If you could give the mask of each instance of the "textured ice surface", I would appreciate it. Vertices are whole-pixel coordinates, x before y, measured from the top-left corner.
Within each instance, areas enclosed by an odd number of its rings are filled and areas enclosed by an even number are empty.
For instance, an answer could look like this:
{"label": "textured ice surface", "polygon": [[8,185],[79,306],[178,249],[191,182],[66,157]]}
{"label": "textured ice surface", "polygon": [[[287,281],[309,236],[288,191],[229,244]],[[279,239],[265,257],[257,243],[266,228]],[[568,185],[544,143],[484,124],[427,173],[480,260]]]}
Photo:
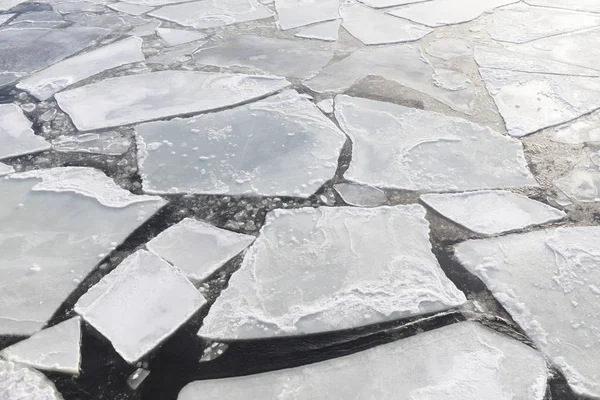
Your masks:
{"label": "textured ice surface", "polygon": [[376,8],[382,8],[403,5],[420,2],[425,0],[358,0],[362,3],[371,7]]}
{"label": "textured ice surface", "polygon": [[125,2],[118,2],[113,4],[109,4],[108,7],[114,10],[128,14],[137,16],[138,15],[144,14],[154,9],[154,7],[145,6],[145,5],[132,4]]}
{"label": "textured ice surface", "polygon": [[292,210],[276,210],[267,214],[266,221],[257,239],[246,254],[241,267],[231,278],[228,286],[212,306],[198,334],[203,337],[215,339],[244,339],[305,334],[346,329],[396,319],[435,312],[458,306],[465,302],[465,297],[443,273],[431,251],[429,240],[429,227],[424,208],[418,205],[370,208],[337,207],[333,208],[304,208]]}
{"label": "textured ice surface", "polygon": [[275,39],[249,35],[237,35],[226,40],[208,44],[194,55],[194,59],[201,64],[213,65],[221,67],[238,68],[245,70],[239,72],[254,73],[266,73],[293,78],[305,78],[313,76],[333,58],[333,51],[324,49],[320,44],[306,41]]}
{"label": "textured ice surface", "polygon": [[207,302],[189,281],[183,276],[179,270],[151,252],[140,250],[127,258],[81,297],[75,306],[75,311],[110,341],[117,352],[129,363],[134,363],[162,342]]}
{"label": "textured ice surface", "polygon": [[423,191],[454,191],[537,185],[527,166],[521,143],[491,130],[463,119],[378,101],[339,95],[336,99],[336,118],[353,143],[353,156],[345,177],[356,182],[384,187]]}
{"label": "textured ice surface", "polygon": [[58,92],[72,84],[106,70],[127,64],[144,60],[144,56],[141,50],[142,42],[141,38],[131,37],[101,47],[83,54],[69,58],[33,75],[19,83],[17,87],[28,92],[41,100],[46,100]]}
{"label": "textured ice surface", "polygon": [[149,15],[162,19],[174,22],[183,26],[192,27],[198,29],[219,27],[233,24],[261,19],[269,18],[273,16],[273,12],[268,8],[254,0],[202,0],[186,3],[166,6],[152,12]]}
{"label": "textured ice surface", "polygon": [[278,17],[277,22],[278,26],[283,30],[290,29],[324,21],[333,20],[339,18],[338,8],[340,3],[339,0],[275,0],[275,5]]}
{"label": "textured ice surface", "polygon": [[421,196],[422,201],[445,217],[474,232],[486,235],[494,235],[513,230],[522,229],[532,226],[560,220],[566,217],[565,213],[547,205],[530,199],[524,196],[507,191],[479,191],[465,193],[443,194],[426,194]]}
{"label": "textured ice surface", "polygon": [[228,261],[245,249],[255,240],[254,236],[237,233],[218,228],[210,224],[190,218],[186,218],[179,223],[169,228],[147,243],[147,248],[169,262],[183,272],[186,277],[194,282],[200,282],[204,280],[216,271]]}
{"label": "textured ice surface", "polygon": [[63,398],[56,389],[53,383],[49,380],[41,373],[22,365],[0,359],[0,394],[3,400],[63,400]]}
{"label": "textured ice surface", "polygon": [[546,132],[552,141],[571,144],[580,144],[592,142],[600,142],[600,111],[595,111],[576,120],[550,128]]}
{"label": "textured ice surface", "polygon": [[101,172],[90,168],[76,167],[63,167],[12,174],[8,178],[0,179],[0,270],[0,334],[30,334],[40,329],[77,285],[103,257],[160,208],[165,203],[161,198],[146,196],[135,196],[119,187]]}
{"label": "textured ice surface", "polygon": [[572,200],[583,203],[600,202],[600,152],[590,154],[590,158],[576,165],[573,170],[566,175],[554,181],[554,185],[563,193]]}
{"label": "textured ice surface", "polygon": [[59,152],[74,152],[113,155],[122,155],[131,147],[131,141],[117,132],[104,132],[102,133],[90,133],[74,135],[64,135],[59,137],[52,141],[52,149]]}
{"label": "textured ice surface", "polygon": [[56,94],[56,98],[61,108],[68,113],[79,130],[84,131],[124,125],[183,114],[213,110],[241,103],[273,93],[285,87],[289,84],[285,79],[279,77],[213,73],[190,71],[161,71],[157,72],[113,78],[89,85]]}
{"label": "textured ice surface", "polygon": [[342,25],[349,33],[361,41],[365,44],[371,45],[415,41],[432,32],[432,29],[421,25],[415,24],[407,20],[395,17],[373,9],[360,3],[348,3],[342,5],[339,11],[343,21]]}
{"label": "textured ice surface", "polygon": [[443,38],[430,42],[425,49],[429,55],[446,60],[458,57],[471,56],[473,52],[473,47],[468,41],[460,39],[448,38]]}
{"label": "textured ice surface", "polygon": [[383,191],[377,188],[372,186],[354,183],[339,183],[334,185],[334,188],[337,192],[347,204],[355,206],[374,207],[382,205],[387,201],[387,197]]}
{"label": "textured ice surface", "polygon": [[339,34],[339,28],[341,23],[340,19],[314,25],[301,30],[295,34],[296,37],[312,39],[316,39],[326,41],[337,41]]}
{"label": "textured ice surface", "polygon": [[545,393],[548,373],[544,359],[538,352],[519,342],[473,322],[460,322],[346,356],[298,367],[254,375],[224,379],[197,381],[189,384],[180,392],[178,400],[221,400],[225,392],[229,400],[263,399],[300,400],[327,399],[332,400],[352,399],[357,400],[457,400],[474,399],[497,400],[543,400]]}
{"label": "textured ice surface", "polygon": [[527,0],[527,4],[538,6],[551,7],[583,11],[600,13],[600,3],[596,0]]}
{"label": "textured ice surface", "polygon": [[482,280],[504,307],[537,345],[564,373],[570,385],[577,393],[600,398],[600,320],[598,316],[600,300],[600,227],[573,227],[511,235],[492,239],[469,241],[459,244],[456,249],[456,254],[462,264]]}
{"label": "textured ice surface", "polygon": [[204,39],[205,35],[201,33],[193,31],[179,29],[163,28],[159,28],[155,31],[163,40],[169,47],[178,45],[198,40]]}
{"label": "textured ice surface", "polygon": [[2,163],[0,163],[0,176],[3,176],[14,172],[14,171],[13,167]]}
{"label": "textured ice surface", "polygon": [[10,361],[15,362],[42,370],[56,371],[75,375],[79,374],[81,359],[80,346],[81,338],[80,317],[75,317],[39,332],[30,337],[0,351],[0,357]]}
{"label": "textured ice surface", "polygon": [[49,149],[50,145],[43,137],[35,135],[31,128],[32,124],[24,115],[21,109],[15,104],[0,104],[0,159],[39,152]]}
{"label": "textured ice surface", "polygon": [[212,113],[191,118],[154,122],[140,125],[135,129],[138,145],[138,160],[144,191],[156,193],[250,194],[255,195],[288,195],[309,197],[327,180],[333,177],[337,168],[338,157],[345,140],[345,135],[309,101],[294,91],[287,91],[261,101],[216,113]]}

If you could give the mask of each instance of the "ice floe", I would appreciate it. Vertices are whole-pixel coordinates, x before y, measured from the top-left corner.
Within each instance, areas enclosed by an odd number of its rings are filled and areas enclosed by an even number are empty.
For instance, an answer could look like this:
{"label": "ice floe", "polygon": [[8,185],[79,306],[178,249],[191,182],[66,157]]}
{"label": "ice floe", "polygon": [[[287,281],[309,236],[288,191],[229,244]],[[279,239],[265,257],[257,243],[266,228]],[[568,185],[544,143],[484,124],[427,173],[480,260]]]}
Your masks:
{"label": "ice floe", "polygon": [[428,222],[424,219],[425,211],[420,205],[370,208],[338,207],[306,208],[291,210],[276,210],[267,214],[266,221],[257,239],[246,254],[241,267],[231,278],[228,286],[212,306],[198,334],[211,339],[245,339],[306,334],[338,330],[440,311],[459,306],[465,302],[465,297],[444,274],[431,251]]}
{"label": "ice floe", "polygon": [[13,362],[43,370],[61,372],[71,374],[78,375],[80,370],[81,357],[80,346],[81,338],[80,317],[75,317],[39,332],[30,337],[0,351],[0,357]]}
{"label": "ice floe", "polygon": [[146,5],[133,4],[125,2],[118,2],[113,4],[109,4],[108,7],[116,11],[122,12],[128,14],[136,16],[144,14],[150,11],[154,10],[154,7],[144,6]]}
{"label": "ice floe", "polygon": [[326,41],[337,41],[339,36],[339,29],[341,22],[340,18],[339,20],[335,20],[314,25],[301,30],[294,35],[297,37],[304,38],[321,40]]}
{"label": "ice floe", "polygon": [[140,250],[127,258],[78,300],[74,310],[110,341],[117,352],[129,363],[134,363],[153,349],[173,333],[207,302],[189,281],[182,275],[180,271],[155,254],[144,250]]}
{"label": "ice floe", "polygon": [[66,135],[60,136],[52,141],[52,149],[58,152],[73,152],[112,155],[121,155],[127,152],[131,145],[131,141],[117,132],[104,132],[102,133],[90,133],[74,135]]}
{"label": "ice floe", "polygon": [[7,165],[0,162],[0,176],[3,176],[14,172],[14,170],[12,166]]}
{"label": "ice floe", "polygon": [[2,399],[11,400],[64,400],[52,382],[41,373],[22,365],[0,359],[0,393]]}
{"label": "ice floe", "polygon": [[0,276],[0,334],[26,335],[38,331],[66,298],[101,259],[161,207],[165,204],[165,200],[155,197],[134,195],[119,187],[101,172],[92,168],[74,167],[61,167],[13,174],[0,180]]}
{"label": "ice floe", "polygon": [[473,52],[473,48],[472,44],[465,40],[452,38],[443,38],[430,42],[427,46],[425,50],[429,55],[439,58],[447,60],[458,57],[471,56]]}
{"label": "ice floe", "polygon": [[333,185],[336,192],[341,196],[345,203],[355,206],[374,207],[382,205],[387,202],[387,195],[381,190],[372,186],[348,182],[349,183],[340,183]]}
{"label": "ice floe", "polygon": [[179,223],[169,228],[147,243],[147,248],[169,262],[183,272],[185,276],[193,282],[198,283],[203,281],[216,271],[228,261],[248,247],[255,240],[254,236],[237,233],[218,228],[208,223],[189,218],[187,218]]}
{"label": "ice floe", "polygon": [[491,239],[468,241],[456,246],[456,256],[465,267],[482,279],[497,299],[536,344],[561,370],[576,393],[593,397],[600,397],[600,372],[598,362],[600,358],[600,321],[597,317],[600,295],[600,227],[572,227],[518,234]]}
{"label": "ice floe", "polygon": [[0,159],[39,152],[49,149],[51,146],[44,138],[35,134],[31,128],[32,124],[24,115],[21,109],[15,104],[0,104]]}
{"label": "ice floe", "polygon": [[163,41],[170,47],[203,39],[207,36],[199,32],[192,31],[179,29],[163,28],[159,28],[155,31]]}
{"label": "ice floe", "polygon": [[[216,194],[285,195],[304,197],[310,196],[327,180],[334,176],[340,151],[345,141],[345,135],[309,101],[294,91],[287,91],[260,101],[228,110],[185,119],[176,119],[143,124],[136,127],[139,169],[145,191],[151,193],[193,193]],[[164,168],[167,163],[171,168]]]}
{"label": "ice floe", "polygon": [[265,96],[286,87],[289,83],[281,77],[213,73],[190,71],[160,71],[151,73],[113,78],[71,90],[61,92],[55,95],[60,107],[70,115],[76,127],[82,131],[98,129],[130,124],[177,115],[213,110],[234,105]]}
{"label": "ice floe", "polygon": [[433,112],[410,108],[390,103],[340,95],[336,97],[335,115],[340,125],[353,141],[352,160],[344,176],[348,179],[360,183],[383,187],[422,191],[455,191],[526,186],[537,186],[536,182],[528,168],[523,152],[521,143],[470,121]]}
{"label": "ice floe", "polygon": [[339,9],[340,0],[275,0],[275,7],[278,15],[277,24],[282,30],[286,30],[325,21],[333,20],[339,18],[338,8]]}

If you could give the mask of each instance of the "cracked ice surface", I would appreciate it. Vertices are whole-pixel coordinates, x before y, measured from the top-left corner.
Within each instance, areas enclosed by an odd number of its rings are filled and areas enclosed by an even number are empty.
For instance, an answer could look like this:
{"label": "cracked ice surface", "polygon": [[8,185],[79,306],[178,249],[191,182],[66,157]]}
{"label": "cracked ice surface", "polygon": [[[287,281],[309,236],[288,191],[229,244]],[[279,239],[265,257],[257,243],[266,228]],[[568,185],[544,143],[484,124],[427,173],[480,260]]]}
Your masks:
{"label": "cracked ice surface", "polygon": [[162,28],[158,28],[156,32],[166,44],[170,47],[194,41],[203,39],[206,37],[204,34],[197,32],[179,29]]}
{"label": "cracked ice surface", "polygon": [[36,135],[31,128],[32,124],[24,115],[21,109],[15,104],[0,104],[0,159],[18,156],[47,150],[52,146],[43,137]]}
{"label": "cracked ice surface", "polygon": [[52,143],[52,149],[58,152],[75,152],[95,154],[117,155],[121,155],[127,152],[131,145],[131,141],[116,132],[104,132],[99,134],[95,133],[89,133],[74,135],[65,135],[57,137]]}
{"label": "cracked ice surface", "polygon": [[199,381],[188,384],[179,394],[178,400],[220,400],[226,392],[228,400],[245,400],[249,398],[296,400],[326,399],[337,400],[347,399],[364,400],[431,400],[435,399],[456,400],[475,399],[498,400],[543,400],[545,393],[548,373],[544,359],[538,352],[519,342],[473,322],[460,322],[346,356],[294,368],[240,377]]}
{"label": "cracked ice surface", "polygon": [[536,6],[551,7],[583,11],[600,13],[600,3],[596,0],[527,0],[526,3]]}
{"label": "cracked ice surface", "polygon": [[302,30],[295,34],[296,37],[312,39],[316,39],[326,41],[337,41],[339,34],[339,29],[341,22],[340,18],[339,20],[335,20],[314,25],[306,28]]}
{"label": "cracked ice surface", "polygon": [[291,90],[257,102],[227,110],[186,119],[153,122],[137,126],[138,160],[144,191],[151,193],[192,193],[217,194],[286,195],[309,197],[327,180],[334,176],[340,151],[345,141],[345,135],[308,100]]}
{"label": "cracked ice surface", "polygon": [[336,118],[353,143],[352,160],[344,177],[353,181],[376,186],[421,191],[451,191],[485,189],[506,187],[537,186],[536,182],[527,165],[520,142],[506,137],[490,129],[459,118],[378,101],[339,95],[336,99]]}
{"label": "cracked ice surface", "polygon": [[600,323],[598,317],[600,294],[600,227],[572,227],[518,234],[491,239],[468,241],[456,246],[456,256],[465,267],[482,279],[498,300],[542,351],[562,370],[569,384],[576,393],[600,398]]}
{"label": "cracked ice surface", "polygon": [[426,0],[358,0],[362,3],[371,7],[376,8],[383,8],[408,4],[421,2]]}
{"label": "cracked ice surface", "polygon": [[162,342],[207,302],[202,296],[180,271],[155,254],[142,249],[127,258],[81,297],[75,306],[75,311],[110,341],[116,351],[129,363],[134,363]]}
{"label": "cracked ice surface", "polygon": [[459,306],[466,301],[465,297],[444,274],[432,252],[429,240],[429,227],[424,208],[418,205],[371,208],[327,207],[315,209],[276,210],[268,214],[259,236],[246,254],[241,267],[231,278],[228,286],[212,306],[197,335],[212,339],[244,339],[296,335],[339,330],[440,311]]}
{"label": "cracked ice surface", "polygon": [[590,151],[589,158],[580,163],[570,172],[566,175],[554,181],[554,186],[570,199],[582,203],[587,203],[600,202],[600,152],[592,153]]}
{"label": "cracked ice surface", "polygon": [[52,382],[46,378],[43,374],[22,365],[0,359],[0,393],[2,399],[11,400],[63,400],[63,398],[57,390]]}
{"label": "cracked ice surface", "polygon": [[38,331],[77,285],[107,253],[165,204],[161,198],[146,196],[135,196],[119,187],[101,172],[90,168],[78,167],[62,167],[11,174],[8,178],[0,179],[0,251],[0,334],[26,335]]}
{"label": "cracked ice surface", "polygon": [[180,270],[193,282],[202,282],[221,267],[228,261],[245,249],[255,240],[254,236],[237,233],[218,228],[210,224],[189,218],[188,218],[169,228],[147,243],[147,248],[169,262]]}
{"label": "cracked ice surface", "polygon": [[595,142],[600,142],[600,111],[597,110],[589,114],[570,122],[550,128],[546,132],[552,141],[570,144],[579,144]]}
{"label": "cracked ice surface", "polygon": [[192,71],[161,71],[151,73],[113,78],[78,88],[58,93],[55,97],[60,107],[69,114],[78,129],[84,131],[119,126],[172,116],[213,110],[234,105],[265,96],[286,87],[289,83],[285,79],[278,77],[212,73]]}
{"label": "cracked ice surface", "polygon": [[286,30],[325,21],[338,19],[339,15],[338,11],[340,2],[337,0],[275,0],[275,6],[278,16],[277,23],[281,30]]}

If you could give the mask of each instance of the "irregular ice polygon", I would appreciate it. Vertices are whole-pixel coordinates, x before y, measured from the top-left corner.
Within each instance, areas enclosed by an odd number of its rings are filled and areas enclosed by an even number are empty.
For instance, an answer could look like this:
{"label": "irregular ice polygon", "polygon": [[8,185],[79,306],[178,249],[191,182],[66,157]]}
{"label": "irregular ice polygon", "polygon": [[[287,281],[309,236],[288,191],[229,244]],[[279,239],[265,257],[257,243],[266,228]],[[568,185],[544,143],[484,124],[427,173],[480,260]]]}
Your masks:
{"label": "irregular ice polygon", "polygon": [[0,395],[2,395],[2,399],[11,400],[64,400],[52,382],[41,373],[16,363],[0,359]]}
{"label": "irregular ice polygon", "polygon": [[332,114],[334,110],[334,102],[333,98],[328,98],[330,99],[325,99],[320,101],[316,104],[319,109],[323,112],[327,114]]}
{"label": "irregular ice polygon", "polygon": [[282,195],[309,197],[327,180],[334,176],[340,151],[345,141],[345,135],[309,101],[294,91],[286,91],[261,101],[227,110],[186,119],[153,122],[140,125],[136,128],[139,168],[144,190],[150,193],[180,193]]}
{"label": "irregular ice polygon", "polygon": [[466,120],[433,112],[410,108],[390,103],[340,95],[336,97],[335,114],[340,125],[353,142],[352,161],[344,176],[355,182],[383,187],[421,191],[457,191],[509,187],[538,186],[527,165],[521,143],[485,127]]}
{"label": "irregular ice polygon", "polygon": [[66,135],[60,136],[52,141],[52,149],[58,152],[66,152],[64,153],[74,152],[111,155],[121,155],[127,152],[131,145],[131,141],[127,138],[116,132],[105,132],[101,133],[90,133],[74,135]]}
{"label": "irregular ice polygon", "polygon": [[108,7],[116,11],[122,12],[128,14],[136,16],[144,14],[155,9],[151,7],[143,5],[133,4],[125,2],[118,2],[113,4],[109,4]]}
{"label": "irregular ice polygon", "polygon": [[166,260],[183,272],[188,279],[196,283],[202,282],[221,267],[228,261],[245,249],[255,240],[254,236],[237,233],[218,228],[208,223],[190,218],[186,219],[162,232],[146,244],[149,250]]}
{"label": "irregular ice polygon", "polygon": [[573,121],[547,129],[546,133],[552,141],[570,144],[580,144],[594,142],[600,142],[600,111],[595,111]]}
{"label": "irregular ice polygon", "polygon": [[460,322],[349,355],[298,367],[239,377],[198,381],[189,384],[179,393],[178,400],[221,400],[225,391],[229,400],[263,399],[300,400],[326,399],[333,400],[349,399],[358,400],[464,400],[468,399],[503,400],[543,400],[545,393],[548,373],[544,358],[535,350],[513,339],[473,322]]}
{"label": "irregular ice polygon", "polygon": [[75,305],[75,311],[110,341],[116,351],[129,363],[134,363],[153,349],[173,333],[207,302],[191,283],[174,267],[158,256],[148,251],[140,250],[128,257],[118,266],[84,294]]}
{"label": "irregular ice polygon", "polygon": [[163,28],[159,28],[155,31],[161,39],[170,47],[203,39],[207,36],[201,33],[193,31],[179,29]]}
{"label": "irregular ice polygon", "polygon": [[277,23],[281,30],[286,30],[316,23],[326,21],[338,19],[339,15],[338,11],[340,3],[339,0],[275,0],[275,6],[278,16]]}
{"label": "irregular ice polygon", "polygon": [[198,334],[207,338],[232,340],[308,334],[353,328],[376,323],[440,311],[459,306],[465,302],[465,297],[444,274],[432,252],[429,240],[429,227],[424,208],[418,205],[370,208],[339,207],[305,208],[290,210],[276,210],[268,214],[259,236],[246,254],[241,267],[231,278],[227,287],[212,306]]}
{"label": "irregular ice polygon", "polygon": [[600,202],[600,164],[599,157],[600,153],[591,153],[590,158],[576,165],[573,170],[566,175],[554,181],[554,186],[571,199],[581,203],[585,203]]}
{"label": "irregular ice polygon", "polygon": [[84,131],[119,126],[172,116],[213,110],[234,105],[271,94],[289,85],[285,79],[278,77],[168,70],[156,72],[113,78],[56,94],[55,98],[61,108],[70,115],[75,125],[79,130]]}
{"label": "irregular ice polygon", "polygon": [[13,167],[2,163],[0,163],[0,176],[3,176],[14,172],[14,171]]}
{"label": "irregular ice polygon", "polygon": [[425,49],[428,54],[435,57],[447,60],[457,57],[471,56],[473,52],[473,48],[472,44],[465,40],[452,38],[442,38],[429,43]]}
{"label": "irregular ice polygon", "polygon": [[326,41],[337,41],[339,36],[339,28],[341,23],[341,19],[331,21],[317,24],[306,28],[298,32],[294,36],[302,38],[314,39]]}
{"label": "irregular ice polygon", "polygon": [[551,7],[581,11],[600,13],[600,4],[595,0],[528,0],[525,2],[533,6]]}
{"label": "irregular ice polygon", "polygon": [[600,398],[600,371],[598,363],[600,356],[600,322],[598,318],[600,299],[600,227],[571,227],[511,235],[497,238],[467,241],[458,245],[455,253],[461,263],[484,282],[498,300],[535,343],[564,374],[569,384],[577,394]]}
{"label": "irregular ice polygon", "polygon": [[372,186],[348,182],[349,183],[340,183],[333,185],[336,192],[341,196],[345,203],[355,206],[374,207],[382,205],[387,202],[387,195],[381,190]]}
{"label": "irregular ice polygon", "polygon": [[31,128],[32,124],[24,115],[21,109],[15,104],[0,104],[0,159],[39,152],[47,150],[52,146],[44,138],[35,134]]}

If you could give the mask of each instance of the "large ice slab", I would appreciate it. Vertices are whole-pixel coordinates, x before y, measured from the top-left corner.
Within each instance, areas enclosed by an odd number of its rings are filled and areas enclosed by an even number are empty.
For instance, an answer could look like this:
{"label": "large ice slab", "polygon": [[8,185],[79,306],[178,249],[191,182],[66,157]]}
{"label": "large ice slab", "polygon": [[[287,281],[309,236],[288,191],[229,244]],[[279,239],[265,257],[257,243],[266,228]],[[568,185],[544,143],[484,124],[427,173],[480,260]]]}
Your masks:
{"label": "large ice slab", "polygon": [[185,276],[193,282],[199,283],[207,278],[216,271],[228,261],[248,247],[255,240],[254,236],[237,233],[218,228],[210,224],[190,218],[186,219],[162,232],[156,237],[147,243],[147,248],[169,262],[183,272]]}
{"label": "large ice slab", "polygon": [[294,35],[294,36],[302,38],[314,39],[326,41],[337,41],[339,36],[339,28],[341,23],[340,19],[314,25],[301,30]]}
{"label": "large ice slab", "polygon": [[510,231],[560,220],[566,217],[565,213],[547,205],[530,199],[524,196],[507,191],[479,191],[465,193],[443,194],[426,194],[421,196],[422,201],[445,217],[474,232],[486,235],[494,235]]}
{"label": "large ice slab", "polygon": [[12,174],[0,181],[0,273],[0,333],[20,335],[30,334],[40,329],[60,305],[102,258],[166,203],[160,198],[148,196],[136,196],[118,186],[101,172],[90,168],[76,167],[63,167]]}
{"label": "large ice slab", "polygon": [[212,306],[198,334],[212,339],[245,339],[306,334],[347,329],[380,322],[440,311],[459,306],[465,302],[465,297],[444,274],[432,252],[429,240],[429,227],[424,208],[418,205],[371,208],[340,207],[306,208],[291,210],[276,210],[268,214],[259,236],[246,254],[241,267],[231,278],[228,286]]}
{"label": "large ice slab", "polygon": [[50,144],[42,137],[34,134],[34,132],[31,128],[32,124],[24,115],[21,109],[15,104],[0,104],[0,159],[39,152],[51,148]]}
{"label": "large ice slab", "polygon": [[456,255],[462,264],[481,279],[494,294],[497,299],[542,351],[562,370],[569,384],[577,394],[600,398],[600,372],[598,362],[600,358],[600,322],[598,318],[600,293],[600,227],[573,227],[511,235],[492,239],[468,241],[456,246]]}
{"label": "large ice slab", "polygon": [[174,332],[207,302],[189,281],[184,277],[180,271],[153,253],[144,250],[140,250],[127,258],[81,297],[75,306],[75,311],[110,341],[117,352],[129,363],[134,363],[153,349]]}
{"label": "large ice slab", "polygon": [[528,4],[536,6],[551,7],[581,11],[593,12],[600,13],[600,4],[595,0],[527,0]]}
{"label": "large ice slab", "polygon": [[340,3],[339,0],[275,0],[275,5],[278,16],[277,23],[281,30],[286,30],[324,21],[333,20],[339,18],[338,8]]}
{"label": "large ice slab", "polygon": [[51,327],[43,330],[26,339],[4,349],[0,353],[0,357],[13,362],[43,370],[62,372],[76,375],[79,374],[81,359],[80,346],[81,338],[80,317],[75,317]]}
{"label": "large ice slab", "polygon": [[192,31],[179,29],[163,28],[158,28],[156,32],[166,44],[170,47],[198,40],[204,39],[206,36],[199,32]]}
{"label": "large ice slab", "polygon": [[86,53],[67,59],[33,75],[19,83],[17,87],[28,92],[41,100],[46,100],[70,85],[106,70],[127,64],[145,60],[141,48],[143,39],[131,37],[101,47]]}
{"label": "large ice slab", "polygon": [[341,95],[336,97],[336,118],[353,143],[352,160],[344,176],[349,180],[374,186],[423,191],[456,191],[537,185],[527,165],[520,142],[506,137],[490,129],[459,118],[383,102]]}
{"label": "large ice slab", "polygon": [[0,162],[0,176],[3,176],[14,172],[14,170],[12,166],[7,165]]}
{"label": "large ice slab", "polygon": [[340,151],[345,141],[345,135],[309,101],[294,91],[287,91],[261,101],[227,110],[186,119],[177,119],[147,123],[136,128],[139,167],[144,190],[151,193],[193,193],[216,194],[284,195],[309,197],[326,181],[334,176]]}
{"label": "large ice slab", "polygon": [[339,183],[334,185],[334,188],[346,203],[350,205],[368,207],[376,207],[385,204],[387,200],[386,194],[381,190],[372,186],[348,182],[346,183]]}
{"label": "large ice slab", "polygon": [[4,400],[64,400],[52,382],[41,373],[22,365],[0,359],[0,394]]}
{"label": "large ice slab", "polygon": [[56,94],[56,98],[60,107],[69,114],[78,129],[84,131],[130,124],[172,116],[213,110],[234,105],[265,96],[286,87],[289,83],[283,78],[268,76],[254,76],[250,75],[211,73],[192,71],[161,71],[151,73],[113,78],[89,85]]}
{"label": "large ice slab", "polygon": [[544,358],[535,350],[515,340],[472,322],[460,322],[346,356],[298,367],[253,375],[223,379],[198,381],[189,384],[179,393],[178,400],[221,400],[225,391],[229,400],[245,400],[249,398],[297,400],[329,399],[378,400],[462,400],[469,399],[502,400],[543,400],[545,393],[548,373]]}

